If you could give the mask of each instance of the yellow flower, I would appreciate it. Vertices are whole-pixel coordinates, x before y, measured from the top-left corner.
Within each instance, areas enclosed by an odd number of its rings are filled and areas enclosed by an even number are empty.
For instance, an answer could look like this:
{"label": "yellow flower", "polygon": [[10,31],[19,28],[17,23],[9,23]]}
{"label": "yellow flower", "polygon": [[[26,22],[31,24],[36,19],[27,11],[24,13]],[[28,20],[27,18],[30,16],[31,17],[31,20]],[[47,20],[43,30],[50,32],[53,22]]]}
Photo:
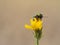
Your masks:
{"label": "yellow flower", "polygon": [[34,18],[30,20],[30,24],[32,25],[27,25],[26,23],[25,28],[35,30],[40,29],[41,31],[42,27],[42,22],[43,24],[42,19],[41,21],[38,17],[38,21],[36,18]]}

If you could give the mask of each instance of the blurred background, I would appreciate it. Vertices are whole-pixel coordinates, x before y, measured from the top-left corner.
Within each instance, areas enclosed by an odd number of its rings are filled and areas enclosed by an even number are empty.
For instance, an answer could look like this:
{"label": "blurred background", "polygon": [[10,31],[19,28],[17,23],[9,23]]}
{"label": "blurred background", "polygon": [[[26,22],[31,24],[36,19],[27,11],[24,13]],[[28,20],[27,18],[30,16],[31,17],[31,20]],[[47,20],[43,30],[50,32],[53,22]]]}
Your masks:
{"label": "blurred background", "polygon": [[31,18],[39,12],[43,14],[44,18],[43,19],[43,34],[41,40],[39,41],[40,45],[60,45],[60,0],[0,0],[0,45],[34,45],[35,43],[33,33],[33,31],[27,29],[26,30],[24,26],[27,22],[29,25],[30,18]]}

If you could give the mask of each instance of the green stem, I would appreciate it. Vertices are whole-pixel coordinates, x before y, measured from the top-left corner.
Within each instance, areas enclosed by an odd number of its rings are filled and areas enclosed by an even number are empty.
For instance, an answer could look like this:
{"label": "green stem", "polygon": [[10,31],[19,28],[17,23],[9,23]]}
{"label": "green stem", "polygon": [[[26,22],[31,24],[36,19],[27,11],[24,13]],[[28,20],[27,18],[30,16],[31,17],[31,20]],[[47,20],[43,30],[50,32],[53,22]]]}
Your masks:
{"label": "green stem", "polygon": [[39,41],[37,37],[37,43],[36,41],[37,45],[39,45]]}
{"label": "green stem", "polygon": [[39,41],[37,37],[36,40],[37,39],[36,43],[38,44],[36,45],[39,45]]}
{"label": "green stem", "polygon": [[39,40],[36,38],[35,37],[36,43],[35,41],[36,45],[39,45]]}

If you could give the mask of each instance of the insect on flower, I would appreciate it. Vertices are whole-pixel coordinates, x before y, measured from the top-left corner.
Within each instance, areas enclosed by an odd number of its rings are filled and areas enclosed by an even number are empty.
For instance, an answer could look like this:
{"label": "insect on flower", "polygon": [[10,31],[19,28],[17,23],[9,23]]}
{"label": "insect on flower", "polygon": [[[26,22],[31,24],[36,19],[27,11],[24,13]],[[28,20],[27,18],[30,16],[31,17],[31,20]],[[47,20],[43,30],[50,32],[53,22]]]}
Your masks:
{"label": "insect on flower", "polygon": [[42,22],[43,24],[42,20],[43,16],[42,14],[34,16],[33,15],[33,19],[30,19],[30,24],[32,25],[27,25],[26,23],[25,28],[35,30],[39,30],[37,29],[41,30],[42,28]]}

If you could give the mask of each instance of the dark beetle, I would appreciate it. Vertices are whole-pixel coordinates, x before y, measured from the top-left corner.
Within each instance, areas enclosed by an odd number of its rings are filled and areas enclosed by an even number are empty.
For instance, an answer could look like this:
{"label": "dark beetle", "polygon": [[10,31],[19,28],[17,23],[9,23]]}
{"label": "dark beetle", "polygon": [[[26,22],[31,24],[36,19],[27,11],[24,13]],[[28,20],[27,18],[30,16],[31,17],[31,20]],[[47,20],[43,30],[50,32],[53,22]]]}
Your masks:
{"label": "dark beetle", "polygon": [[38,20],[39,17],[42,21],[43,16],[44,15],[40,14],[33,17],[36,18]]}

